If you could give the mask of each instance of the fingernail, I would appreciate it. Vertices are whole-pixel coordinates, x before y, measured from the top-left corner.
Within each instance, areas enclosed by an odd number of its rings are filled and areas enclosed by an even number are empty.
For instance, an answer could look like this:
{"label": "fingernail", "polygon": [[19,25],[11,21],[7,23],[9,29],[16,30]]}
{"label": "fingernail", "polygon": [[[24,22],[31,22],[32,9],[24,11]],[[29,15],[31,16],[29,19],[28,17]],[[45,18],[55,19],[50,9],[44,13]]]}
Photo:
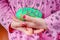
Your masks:
{"label": "fingernail", "polygon": [[24,15],[23,18],[26,18],[26,15]]}
{"label": "fingernail", "polygon": [[14,32],[14,29],[10,27],[12,26],[10,24],[9,28],[9,32],[12,33]]}
{"label": "fingernail", "polygon": [[22,27],[27,27],[27,24],[26,23],[22,23]]}
{"label": "fingernail", "polygon": [[43,34],[45,32],[45,28],[42,32]]}

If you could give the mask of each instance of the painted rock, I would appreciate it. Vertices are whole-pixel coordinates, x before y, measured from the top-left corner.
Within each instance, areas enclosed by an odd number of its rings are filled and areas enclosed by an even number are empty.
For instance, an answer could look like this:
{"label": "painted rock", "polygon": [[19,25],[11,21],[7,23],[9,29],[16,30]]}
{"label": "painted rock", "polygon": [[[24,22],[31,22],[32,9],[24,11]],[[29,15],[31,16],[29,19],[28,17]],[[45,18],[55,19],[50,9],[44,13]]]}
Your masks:
{"label": "painted rock", "polygon": [[38,10],[33,8],[26,7],[24,8],[20,8],[16,13],[16,17],[21,20],[25,20],[23,19],[23,15],[28,15],[32,17],[41,18],[42,17],[42,13]]}

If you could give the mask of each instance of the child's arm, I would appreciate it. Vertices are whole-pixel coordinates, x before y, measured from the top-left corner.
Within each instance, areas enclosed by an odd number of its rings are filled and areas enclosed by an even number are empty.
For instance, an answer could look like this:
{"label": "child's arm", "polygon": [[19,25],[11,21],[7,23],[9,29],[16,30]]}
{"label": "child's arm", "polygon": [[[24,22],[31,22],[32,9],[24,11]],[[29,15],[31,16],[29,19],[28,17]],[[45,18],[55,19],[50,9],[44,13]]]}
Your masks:
{"label": "child's arm", "polygon": [[12,21],[11,16],[12,18],[13,13],[9,5],[6,0],[4,1],[0,1],[0,22],[3,27],[7,30],[8,30],[9,25]]}
{"label": "child's arm", "polygon": [[45,17],[46,24],[47,22],[48,27],[50,30],[54,30],[58,32],[60,32],[60,11],[58,11],[54,13],[53,14],[46,18]]}

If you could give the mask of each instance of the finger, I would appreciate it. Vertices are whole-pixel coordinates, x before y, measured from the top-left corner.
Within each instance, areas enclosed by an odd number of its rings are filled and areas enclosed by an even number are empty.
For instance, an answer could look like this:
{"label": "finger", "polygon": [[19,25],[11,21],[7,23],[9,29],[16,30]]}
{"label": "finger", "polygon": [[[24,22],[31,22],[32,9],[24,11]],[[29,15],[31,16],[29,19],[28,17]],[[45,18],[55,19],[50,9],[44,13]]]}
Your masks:
{"label": "finger", "polygon": [[45,30],[43,29],[37,29],[39,30],[34,30],[34,33],[40,33]]}
{"label": "finger", "polygon": [[32,28],[39,28],[41,27],[37,27],[36,24],[35,24],[32,22],[25,22],[27,27]]}
{"label": "finger", "polygon": [[33,29],[31,28],[27,28],[27,32],[29,33],[26,34],[31,35],[33,34]]}
{"label": "finger", "polygon": [[16,22],[18,21],[12,21],[11,25],[13,29],[14,28],[17,27],[21,27],[26,25],[25,22],[22,21],[18,22],[20,21]]}
{"label": "finger", "polygon": [[24,15],[23,17],[26,21],[35,22],[36,22],[36,18],[31,17],[27,15]]}

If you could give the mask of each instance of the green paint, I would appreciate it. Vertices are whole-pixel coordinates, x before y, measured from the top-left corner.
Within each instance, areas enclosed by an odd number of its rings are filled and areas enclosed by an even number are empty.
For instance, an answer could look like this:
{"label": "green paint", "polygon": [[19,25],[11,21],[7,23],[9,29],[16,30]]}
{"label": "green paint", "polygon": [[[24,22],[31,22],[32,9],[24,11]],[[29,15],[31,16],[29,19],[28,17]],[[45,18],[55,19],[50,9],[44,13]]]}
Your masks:
{"label": "green paint", "polygon": [[26,7],[24,8],[20,8],[16,13],[16,17],[21,20],[25,20],[23,19],[23,15],[28,15],[32,17],[41,18],[42,17],[42,13],[38,10],[33,8]]}

